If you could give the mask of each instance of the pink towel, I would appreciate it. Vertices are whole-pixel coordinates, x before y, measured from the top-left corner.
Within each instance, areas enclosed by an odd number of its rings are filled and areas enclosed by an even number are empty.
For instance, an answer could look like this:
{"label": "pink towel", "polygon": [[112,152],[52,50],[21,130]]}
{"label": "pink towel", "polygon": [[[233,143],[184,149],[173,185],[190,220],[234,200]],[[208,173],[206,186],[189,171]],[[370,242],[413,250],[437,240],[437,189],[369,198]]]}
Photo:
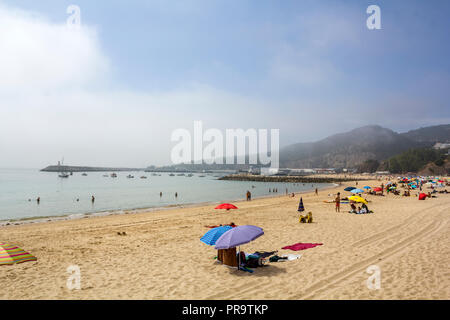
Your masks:
{"label": "pink towel", "polygon": [[295,251],[304,250],[306,249],[315,247],[319,245],[322,245],[322,243],[298,243],[293,245],[282,247],[282,249],[289,249]]}

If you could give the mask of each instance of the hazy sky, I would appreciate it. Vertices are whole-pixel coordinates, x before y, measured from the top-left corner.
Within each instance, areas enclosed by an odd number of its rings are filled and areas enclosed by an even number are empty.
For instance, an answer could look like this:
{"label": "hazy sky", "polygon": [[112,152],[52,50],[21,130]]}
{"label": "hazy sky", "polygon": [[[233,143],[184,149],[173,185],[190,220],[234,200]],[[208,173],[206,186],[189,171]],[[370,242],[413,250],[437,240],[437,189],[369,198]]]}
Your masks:
{"label": "hazy sky", "polygon": [[[193,120],[202,120],[205,128],[280,129],[280,145],[317,140],[333,134],[369,124],[379,124],[397,131],[450,122],[450,19],[450,1],[373,0],[369,1],[280,0],[274,1],[157,0],[153,1],[18,0],[0,2],[0,167],[43,167],[64,158],[69,165],[137,166],[170,164],[171,132],[178,128],[193,129]],[[376,3],[381,9],[381,30],[368,30],[366,7]],[[81,10],[81,30],[67,28],[67,6],[77,4]]]}

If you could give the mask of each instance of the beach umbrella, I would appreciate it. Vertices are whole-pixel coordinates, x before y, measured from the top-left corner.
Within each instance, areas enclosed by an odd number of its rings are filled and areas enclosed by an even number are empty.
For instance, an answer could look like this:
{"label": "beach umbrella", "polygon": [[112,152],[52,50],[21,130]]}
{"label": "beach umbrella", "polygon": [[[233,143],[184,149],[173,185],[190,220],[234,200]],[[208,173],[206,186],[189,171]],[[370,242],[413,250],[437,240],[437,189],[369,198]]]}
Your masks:
{"label": "beach umbrella", "polygon": [[420,194],[418,199],[421,200],[425,200],[427,196],[427,194],[423,193]]}
{"label": "beach umbrella", "polygon": [[348,200],[355,202],[363,203],[367,205],[368,203],[364,198],[357,196],[352,196],[347,198],[350,199]]}
{"label": "beach umbrella", "polygon": [[356,194],[358,193],[362,193],[365,191],[361,189],[354,189],[349,192]]}
{"label": "beach umbrella", "polygon": [[221,226],[212,229],[205,233],[201,239],[199,240],[208,245],[215,245],[215,244],[217,240],[221,236],[226,232],[233,228],[230,226]]}
{"label": "beach umbrella", "polygon": [[384,190],[383,189],[379,187],[372,189],[376,192],[380,192]]}
{"label": "beach umbrella", "polygon": [[30,261],[35,261],[38,259],[37,258],[20,248],[14,245],[12,245],[0,242],[0,265],[11,265],[16,263],[20,263]]}
{"label": "beach umbrella", "polygon": [[343,190],[348,191],[350,191],[357,188],[353,187],[347,187]]}
{"label": "beach umbrella", "polygon": [[233,209],[238,209],[237,207],[232,204],[227,203],[221,204],[214,208],[217,209],[224,209],[228,210]]}
{"label": "beach umbrella", "polygon": [[371,189],[371,187],[369,186],[365,186],[362,188],[367,189]]}
{"label": "beach umbrella", "polygon": [[302,200],[302,199],[301,197],[299,204],[298,211],[301,212],[305,210],[304,207]]}
{"label": "beach umbrella", "polygon": [[236,247],[250,242],[264,234],[264,232],[262,228],[252,225],[242,225],[244,226],[239,226],[231,229],[227,231],[221,236],[217,240],[215,245],[215,249],[227,249]]}

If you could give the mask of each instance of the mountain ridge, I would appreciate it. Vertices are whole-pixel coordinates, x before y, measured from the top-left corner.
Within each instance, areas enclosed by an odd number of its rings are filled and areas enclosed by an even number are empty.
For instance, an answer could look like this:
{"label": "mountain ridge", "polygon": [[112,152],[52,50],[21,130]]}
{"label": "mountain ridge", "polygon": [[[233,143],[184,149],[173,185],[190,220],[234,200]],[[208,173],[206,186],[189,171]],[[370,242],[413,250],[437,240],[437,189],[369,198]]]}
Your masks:
{"label": "mountain ridge", "polygon": [[371,159],[380,161],[412,148],[431,147],[437,142],[441,142],[450,141],[450,123],[445,125],[431,126],[408,131],[404,133],[398,133],[390,129],[377,125],[369,125],[353,129],[349,131],[332,135],[315,142],[299,143],[286,146],[280,150],[280,166],[287,168],[353,168],[365,161]]}

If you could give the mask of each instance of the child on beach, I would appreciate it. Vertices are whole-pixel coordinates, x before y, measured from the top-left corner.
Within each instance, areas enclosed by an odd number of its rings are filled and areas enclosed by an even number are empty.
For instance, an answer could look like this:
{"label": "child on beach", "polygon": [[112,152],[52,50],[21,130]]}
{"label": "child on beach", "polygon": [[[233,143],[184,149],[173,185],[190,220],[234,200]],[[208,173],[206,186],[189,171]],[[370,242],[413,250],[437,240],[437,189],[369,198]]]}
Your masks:
{"label": "child on beach", "polygon": [[336,212],[340,212],[340,192],[338,192],[336,197],[335,200],[336,205],[335,210]]}

